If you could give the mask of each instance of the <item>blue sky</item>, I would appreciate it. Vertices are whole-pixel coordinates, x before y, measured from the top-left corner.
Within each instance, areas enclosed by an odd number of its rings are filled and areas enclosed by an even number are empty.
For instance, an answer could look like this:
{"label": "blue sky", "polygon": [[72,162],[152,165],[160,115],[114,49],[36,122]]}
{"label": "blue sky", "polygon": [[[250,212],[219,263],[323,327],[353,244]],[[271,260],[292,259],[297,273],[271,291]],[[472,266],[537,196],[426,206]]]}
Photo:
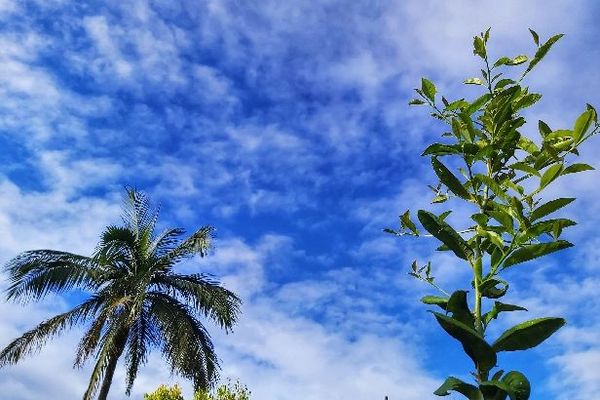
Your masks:
{"label": "blue sky", "polygon": [[[306,399],[430,399],[432,390],[449,374],[465,376],[470,366],[457,344],[445,337],[417,299],[430,291],[405,275],[412,259],[431,260],[440,283],[449,290],[468,286],[468,270],[446,254],[432,254],[433,242],[394,239],[382,233],[405,209],[430,208],[427,184],[436,182],[420,152],[443,131],[426,113],[405,105],[423,75],[454,97],[477,95],[475,89],[459,84],[480,69],[470,49],[472,35],[492,26],[492,52],[496,55],[532,53],[534,49],[527,27],[535,28],[544,38],[559,32],[567,34],[528,81],[532,89],[545,96],[529,114],[525,132],[533,132],[538,118],[555,127],[569,127],[587,102],[600,105],[598,5],[591,1],[474,2],[399,1],[117,1],[89,2],[0,0],[0,263],[27,249],[50,248],[90,253],[103,226],[118,221],[124,184],[146,190],[161,207],[162,223],[191,230],[207,223],[218,228],[216,247],[212,256],[182,265],[183,271],[211,271],[244,297],[244,314],[236,331],[228,337],[211,328],[223,365],[223,375],[242,379],[259,399],[279,400]],[[598,204],[597,170],[555,184],[548,195],[569,193],[579,199],[565,214],[581,222],[567,236],[577,245],[560,256],[519,267],[509,278],[524,278],[511,288],[510,300],[529,307],[529,315],[510,315],[498,329],[532,316],[563,315],[570,324],[544,345],[543,350],[500,358],[502,365],[523,371],[532,377],[535,399],[591,399],[600,389],[600,331]],[[16,400],[37,399],[42,392],[49,398],[79,399],[90,369],[72,370],[72,347],[79,331],[72,331],[20,365],[0,371],[0,392]],[[70,306],[66,298],[49,298],[45,303],[22,306],[0,303],[0,347],[36,322]],[[158,357],[152,357],[135,384],[132,399],[164,382],[180,382],[189,394],[189,385],[166,371]],[[600,167],[600,142],[597,138],[581,153],[586,162]],[[118,370],[110,398],[122,399],[125,384]]]}

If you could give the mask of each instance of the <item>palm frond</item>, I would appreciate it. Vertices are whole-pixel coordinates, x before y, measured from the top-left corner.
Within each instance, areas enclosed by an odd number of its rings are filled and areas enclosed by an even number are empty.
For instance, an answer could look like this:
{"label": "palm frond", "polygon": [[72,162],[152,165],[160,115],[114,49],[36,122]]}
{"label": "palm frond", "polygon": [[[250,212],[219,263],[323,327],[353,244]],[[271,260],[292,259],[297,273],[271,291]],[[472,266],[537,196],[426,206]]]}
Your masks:
{"label": "palm frond", "polygon": [[64,330],[85,321],[94,315],[99,306],[98,299],[92,298],[69,311],[51,318],[43,322],[33,329],[27,332],[13,341],[0,352],[0,367],[10,364],[14,364],[27,355],[39,351],[46,342]]}
{"label": "palm frond", "polygon": [[108,373],[112,377],[116,364],[124,349],[128,336],[128,332],[124,325],[127,318],[126,313],[121,312],[111,320],[100,340],[100,348],[96,357],[97,361],[92,372],[88,385],[82,400],[91,400],[97,392],[102,380],[106,378]]}
{"label": "palm frond", "polygon": [[129,395],[138,372],[139,368],[146,363],[149,346],[155,346],[161,343],[160,341],[157,329],[154,325],[151,316],[146,308],[144,308],[131,326],[129,332],[129,339],[127,345],[125,362],[127,367],[126,374],[127,385],[126,388],[126,394]]}
{"label": "palm frond", "polygon": [[7,300],[20,300],[24,302],[31,300],[38,300],[50,292],[58,293],[75,288],[87,289],[95,286],[97,282],[98,272],[90,258],[66,252],[50,250],[36,250],[24,252],[8,262],[5,268],[9,275],[10,285],[6,290]]}
{"label": "palm frond", "polygon": [[157,258],[163,257],[167,253],[175,248],[180,242],[179,237],[186,231],[181,228],[170,228],[160,233],[151,243],[148,248],[148,254],[154,254]]}
{"label": "palm frond", "polygon": [[218,371],[219,365],[210,336],[199,320],[194,317],[189,307],[170,296],[157,292],[148,292],[148,298],[151,303],[151,313],[156,319],[156,323],[162,334],[163,345],[162,350],[164,357],[168,360],[173,372],[193,381],[195,389],[209,389],[218,377]]}
{"label": "palm frond", "polygon": [[199,310],[204,316],[212,319],[222,328],[227,332],[231,331],[237,319],[242,301],[237,295],[221,286],[218,281],[214,280],[209,275],[201,274],[186,275],[170,273],[171,274],[160,274],[156,276],[153,282],[168,295],[181,299],[184,303],[192,305],[193,310]]}
{"label": "palm frond", "polygon": [[212,242],[214,230],[213,226],[204,226],[197,231],[174,248],[161,257],[157,264],[160,265],[160,269],[165,271],[178,262],[196,255],[203,257],[207,255],[212,246]]}
{"label": "palm frond", "polygon": [[123,212],[122,219],[125,224],[138,236],[145,231],[153,232],[158,216],[158,211],[152,208],[149,197],[145,193],[132,188],[127,188],[126,198],[123,205]]}

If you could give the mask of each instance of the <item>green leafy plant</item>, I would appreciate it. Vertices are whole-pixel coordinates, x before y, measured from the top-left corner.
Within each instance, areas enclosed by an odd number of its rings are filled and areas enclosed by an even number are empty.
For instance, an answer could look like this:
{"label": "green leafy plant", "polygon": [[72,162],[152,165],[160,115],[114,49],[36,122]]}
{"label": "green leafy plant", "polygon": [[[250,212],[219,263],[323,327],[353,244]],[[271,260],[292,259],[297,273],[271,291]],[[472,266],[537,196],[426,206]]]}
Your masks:
{"label": "green leafy plant", "polygon": [[[441,296],[425,296],[421,302],[439,307],[443,312],[431,311],[441,328],[459,342],[474,365],[475,385],[450,377],[433,393],[444,397],[454,391],[471,400],[527,400],[531,390],[528,380],[522,372],[496,370],[498,352],[525,350],[539,345],[565,324],[564,318],[551,317],[528,320],[507,330],[491,342],[486,333],[491,323],[504,312],[525,311],[524,307],[499,301],[507,292],[510,284],[501,277],[507,269],[573,246],[561,237],[564,229],[576,225],[571,219],[551,217],[553,213],[573,202],[573,198],[542,199],[543,191],[563,176],[594,169],[587,164],[572,162],[571,159],[579,155],[578,148],[600,130],[596,110],[589,104],[570,129],[552,129],[543,121],[538,122],[539,136],[534,140],[522,134],[520,130],[526,122],[520,112],[538,102],[542,96],[523,85],[523,80],[563,35],[555,35],[542,44],[537,33],[530,30],[537,48],[532,58],[521,55],[490,60],[487,49],[490,29],[474,38],[473,51],[484,63],[481,76],[467,79],[463,83],[481,88],[484,93],[469,102],[463,98],[451,101],[439,96],[435,84],[423,77],[421,87],[415,90],[419,96],[408,104],[429,106],[433,117],[447,124],[450,130],[442,134],[443,141],[429,145],[422,154],[430,157],[433,170],[439,179],[439,184],[431,187],[434,193],[433,203],[445,203],[450,197],[463,201],[474,213],[458,230],[446,221],[450,211],[437,214],[424,210],[417,211],[417,219],[428,234],[441,242],[438,251],[449,251],[471,268],[473,278],[470,290],[457,290],[448,295],[433,280],[431,263],[419,267],[414,261],[410,275],[431,285],[441,292]],[[400,229],[385,229],[394,235],[422,236],[422,232],[412,220],[409,210],[400,216]],[[525,66],[517,78],[506,76],[518,66]],[[474,306],[469,306],[469,296]]]}
{"label": "green leafy plant", "polygon": [[[219,385],[216,389],[210,390],[201,389],[196,391],[194,394],[193,400],[250,400],[251,391],[237,379],[235,382],[229,380],[224,384]],[[144,400],[184,400],[180,387],[176,385],[169,387],[165,385],[160,385],[154,392],[144,395]]]}
{"label": "green leafy plant", "polygon": [[152,209],[148,197],[142,193],[129,188],[124,205],[123,226],[108,226],[104,231],[93,255],[85,256],[57,250],[37,250],[24,252],[5,265],[11,282],[6,291],[8,300],[27,302],[40,299],[50,293],[62,293],[75,289],[82,290],[86,296],[81,303],[70,310],[46,320],[13,341],[0,352],[0,368],[16,363],[28,354],[36,352],[50,339],[75,325],[84,325],[85,332],[76,350],[75,366],[82,366],[92,355],[96,360],[83,400],[91,400],[98,392],[98,400],[106,400],[117,363],[124,355],[126,384],[126,393],[129,394],[140,367],[145,364],[151,349],[158,348],[172,371],[192,381],[196,389],[211,387],[218,376],[219,363],[209,334],[201,321],[206,317],[228,332],[235,324],[241,302],[236,295],[205,274],[181,274],[174,270],[177,263],[195,256],[206,256],[211,245],[213,228],[209,226],[202,227],[187,238],[181,238],[185,230],[178,228],[167,229],[159,233],[154,231],[159,213]]}
{"label": "green leafy plant", "polygon": [[194,400],[250,400],[251,391],[238,380],[234,382],[228,380],[228,382],[217,387],[214,393],[204,390],[197,391],[194,396]]}
{"label": "green leafy plant", "polygon": [[181,389],[177,384],[171,387],[169,387],[163,384],[158,387],[154,392],[148,394],[144,394],[143,400],[184,400]]}

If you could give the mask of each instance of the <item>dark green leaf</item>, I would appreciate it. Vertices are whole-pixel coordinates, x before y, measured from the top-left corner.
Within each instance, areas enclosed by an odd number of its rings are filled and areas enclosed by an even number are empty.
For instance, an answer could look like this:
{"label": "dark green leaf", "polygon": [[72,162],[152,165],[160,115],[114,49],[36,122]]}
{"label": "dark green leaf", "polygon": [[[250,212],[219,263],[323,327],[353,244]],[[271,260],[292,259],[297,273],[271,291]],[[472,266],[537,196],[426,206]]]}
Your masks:
{"label": "dark green leaf", "polygon": [[435,85],[429,80],[425,78],[422,78],[422,84],[421,89],[423,93],[431,102],[435,102],[435,95],[437,92]]}
{"label": "dark green leaf", "polygon": [[502,297],[507,291],[509,287],[508,283],[503,280],[495,278],[491,278],[484,281],[480,286],[480,290],[483,297],[490,298],[494,299]]}
{"label": "dark green leaf", "polygon": [[532,260],[554,252],[568,248],[573,246],[569,241],[559,240],[554,242],[527,245],[516,250],[507,257],[504,262],[502,268],[504,269],[510,266]]}
{"label": "dark green leaf", "polygon": [[539,36],[535,31],[530,28],[529,29],[529,30],[533,38],[534,42],[538,47],[539,45]]}
{"label": "dark green leaf", "polygon": [[445,310],[447,309],[448,300],[450,300],[448,298],[436,296],[425,296],[421,298],[421,302],[425,304],[432,305],[436,305]]}
{"label": "dark green leaf", "polygon": [[487,381],[479,383],[479,389],[483,395],[485,400],[505,400],[507,395],[510,396],[510,400],[514,400],[514,393],[510,387],[503,382],[499,381]]}
{"label": "dark green leaf", "polygon": [[530,216],[531,222],[541,218],[562,208],[569,204],[575,200],[575,198],[557,198],[559,199],[552,200],[540,206],[533,211]]}
{"label": "dark green leaf", "polygon": [[448,187],[448,189],[456,195],[464,199],[470,199],[470,195],[468,192],[456,177],[452,173],[447,167],[436,158],[432,157],[431,161],[434,171],[442,183]]}
{"label": "dark green leaf", "polygon": [[552,132],[551,128],[543,121],[539,120],[538,123],[538,128],[540,133],[542,137],[546,137],[548,135]]}
{"label": "dark green leaf", "polygon": [[422,105],[426,103],[423,100],[419,99],[411,99],[408,104],[411,105]]}
{"label": "dark green leaf", "polygon": [[467,292],[462,290],[454,291],[448,300],[446,310],[452,313],[452,318],[453,318],[474,329],[474,319],[473,315],[470,310],[467,303]]}
{"label": "dark green leaf", "polygon": [[525,71],[522,76],[524,76],[532,70],[544,57],[550,49],[554,43],[558,41],[565,34],[557,34],[559,35],[552,36],[549,40],[539,47],[530,63]]}
{"label": "dark green leaf", "polygon": [[460,154],[460,147],[456,145],[450,145],[438,143],[434,143],[427,147],[421,155],[424,156],[429,155],[440,156],[454,154]]}
{"label": "dark green leaf", "polygon": [[448,377],[445,381],[434,393],[435,395],[440,396],[445,396],[450,395],[449,391],[455,391],[462,394],[470,400],[482,400],[481,394],[478,389],[474,386],[466,383],[461,380],[454,377]]}
{"label": "dark green leaf", "polygon": [[432,312],[435,316],[438,322],[447,333],[459,341],[462,345],[465,352],[473,361],[478,368],[482,371],[488,371],[496,365],[496,353],[484,339],[473,329],[459,321],[440,313]]}
{"label": "dark green leaf", "polygon": [[587,164],[583,163],[576,163],[569,166],[562,171],[561,175],[565,175],[575,173],[592,170],[594,170],[595,169],[591,166]]}
{"label": "dark green leaf", "polygon": [[526,311],[526,308],[517,305],[507,304],[495,301],[492,310],[483,315],[483,319],[486,325],[493,319],[496,319],[500,312],[515,311],[522,310]]}
{"label": "dark green leaf", "polygon": [[502,382],[506,384],[513,392],[514,396],[513,400],[528,400],[530,396],[531,390],[530,384],[527,378],[521,373],[517,371],[510,371],[503,377]]}
{"label": "dark green leaf", "polygon": [[492,346],[495,351],[508,351],[525,350],[537,346],[548,338],[567,322],[561,318],[549,318],[540,318],[524,322],[513,327],[506,331],[494,342]]}
{"label": "dark green leaf", "polygon": [[424,210],[418,210],[418,219],[427,231],[450,248],[458,257],[467,260],[472,254],[472,250],[466,241],[449,225],[445,222],[441,220],[433,214]]}

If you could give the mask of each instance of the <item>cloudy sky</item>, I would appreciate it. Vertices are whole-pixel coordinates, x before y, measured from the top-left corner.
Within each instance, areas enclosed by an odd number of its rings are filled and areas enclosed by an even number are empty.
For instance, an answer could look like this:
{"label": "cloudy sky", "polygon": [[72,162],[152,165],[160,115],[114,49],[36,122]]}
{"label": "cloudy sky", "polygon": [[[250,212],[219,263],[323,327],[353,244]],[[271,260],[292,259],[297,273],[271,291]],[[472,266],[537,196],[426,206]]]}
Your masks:
{"label": "cloudy sky", "polygon": [[[384,399],[420,400],[434,398],[431,393],[449,373],[468,379],[469,364],[458,344],[444,335],[417,299],[431,291],[406,276],[411,260],[431,261],[440,284],[449,290],[468,286],[469,271],[446,254],[434,254],[432,241],[399,240],[381,233],[406,209],[431,208],[427,184],[436,182],[420,151],[443,131],[425,112],[405,105],[422,75],[431,78],[448,97],[477,96],[476,89],[459,84],[480,70],[470,48],[473,35],[492,26],[491,52],[499,57],[535,51],[527,27],[535,28],[544,39],[557,32],[566,34],[527,82],[545,97],[527,115],[529,133],[541,118],[554,127],[568,128],[587,102],[600,106],[599,6],[594,1],[388,1],[364,0],[227,1],[22,1],[0,0],[0,264],[27,249],[50,248],[90,254],[104,225],[118,223],[123,186],[132,185],[147,191],[161,208],[162,224],[190,229],[212,223],[219,233],[213,255],[181,266],[185,272],[212,272],[244,298],[243,315],[234,333],[226,336],[210,325],[225,377],[238,378],[249,386],[257,400]],[[581,222],[566,235],[577,245],[560,256],[515,268],[509,301],[527,306],[531,313],[505,317],[500,328],[536,316],[565,316],[570,323],[538,350],[501,356],[499,363],[509,369],[520,369],[532,378],[534,399],[569,400],[593,399],[600,389],[600,239],[598,233],[600,174],[595,171],[556,183],[548,194],[579,197],[577,203],[563,213]],[[0,370],[0,394],[10,400],[79,399],[86,385],[89,369],[72,370],[76,329],[21,364]],[[0,302],[0,347],[46,317],[67,309],[74,300],[56,297],[39,304],[17,305]],[[189,395],[189,384],[169,373],[157,355],[142,369],[131,398],[136,399],[162,382],[181,383]],[[587,163],[600,167],[600,139],[595,138],[581,154]],[[110,399],[124,399],[123,371],[117,370]],[[6,286],[5,275],[0,275],[0,289]]]}

